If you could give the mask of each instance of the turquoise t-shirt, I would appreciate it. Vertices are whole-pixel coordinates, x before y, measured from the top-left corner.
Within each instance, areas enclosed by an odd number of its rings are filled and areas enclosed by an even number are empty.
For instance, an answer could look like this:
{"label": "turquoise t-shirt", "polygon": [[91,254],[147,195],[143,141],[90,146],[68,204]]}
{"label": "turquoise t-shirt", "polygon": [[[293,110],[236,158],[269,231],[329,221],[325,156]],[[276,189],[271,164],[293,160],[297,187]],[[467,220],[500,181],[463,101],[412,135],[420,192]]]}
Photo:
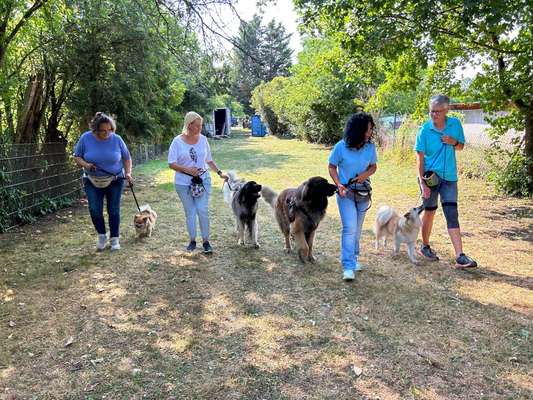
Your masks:
{"label": "turquoise t-shirt", "polygon": [[442,135],[447,135],[452,137],[459,142],[465,144],[464,132],[460,120],[454,117],[447,117],[444,129],[440,131],[435,128],[431,119],[422,125],[416,137],[414,149],[415,151],[424,153],[424,172],[431,170],[437,173],[443,179],[449,181],[458,181],[455,149],[452,145],[444,144],[441,140]]}
{"label": "turquoise t-shirt", "polygon": [[377,154],[375,145],[372,143],[366,143],[361,149],[348,148],[344,140],[341,140],[335,145],[330,154],[329,159],[330,164],[337,166],[338,175],[341,183],[346,184],[352,178],[360,174],[368,169],[369,165],[377,163]]}

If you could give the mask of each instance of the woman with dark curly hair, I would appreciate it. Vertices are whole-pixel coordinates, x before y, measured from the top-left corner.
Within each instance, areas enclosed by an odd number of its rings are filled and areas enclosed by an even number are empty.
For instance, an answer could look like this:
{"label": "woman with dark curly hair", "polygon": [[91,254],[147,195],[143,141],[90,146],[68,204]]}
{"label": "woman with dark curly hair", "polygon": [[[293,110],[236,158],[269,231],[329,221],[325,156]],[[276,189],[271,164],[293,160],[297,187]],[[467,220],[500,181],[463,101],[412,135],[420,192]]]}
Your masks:
{"label": "woman with dark curly hair", "polygon": [[343,139],[336,144],[330,154],[328,167],[330,175],[338,188],[337,201],[342,224],[341,249],[341,261],[343,268],[343,280],[348,281],[355,279],[356,272],[360,270],[358,259],[360,251],[359,244],[363,222],[369,205],[369,200],[358,201],[349,187],[349,183],[363,183],[377,170],[377,158],[376,147],[371,141],[372,134],[375,126],[372,116],[364,112],[358,112],[350,116],[345,127]]}

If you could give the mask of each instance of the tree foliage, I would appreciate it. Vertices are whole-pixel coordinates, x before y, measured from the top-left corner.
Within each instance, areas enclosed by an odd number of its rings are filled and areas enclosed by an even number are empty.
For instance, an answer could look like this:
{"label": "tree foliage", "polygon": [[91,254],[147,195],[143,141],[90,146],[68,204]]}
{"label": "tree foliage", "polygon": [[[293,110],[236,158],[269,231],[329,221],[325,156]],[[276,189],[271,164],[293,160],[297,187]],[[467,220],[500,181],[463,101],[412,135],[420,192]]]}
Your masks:
{"label": "tree foliage", "polygon": [[[10,142],[65,141],[75,139],[80,132],[86,129],[88,120],[97,111],[105,111],[116,116],[120,133],[128,140],[146,140],[158,142],[174,134],[185,111],[193,109],[204,114],[211,110],[213,97],[228,90],[226,71],[214,67],[213,56],[207,53],[196,32],[201,32],[210,11],[210,5],[200,0],[177,1],[125,0],[78,1],[64,0],[5,0],[0,3],[0,139]],[[227,0],[216,0],[210,4],[229,4]]]}
{"label": "tree foliage", "polygon": [[533,2],[526,0],[494,0],[486,1],[440,0],[429,2],[390,0],[339,0],[326,2],[318,0],[294,0],[309,32],[316,31],[339,38],[355,60],[361,60],[369,54],[378,54],[389,61],[396,62],[407,54],[414,56],[423,69],[434,64],[446,65],[449,69],[478,60],[483,64],[483,70],[472,85],[474,95],[481,101],[485,110],[490,112],[509,110],[513,116],[502,119],[493,134],[497,137],[510,128],[518,128],[525,131],[525,137],[516,153],[527,167],[520,169],[529,175],[521,180],[533,181],[533,69],[531,63],[533,56]]}
{"label": "tree foliage", "polygon": [[287,76],[290,68],[292,51],[289,46],[290,35],[285,32],[285,28],[280,24],[272,20],[266,26],[262,25],[262,19],[261,15],[255,15],[250,22],[241,22],[236,40],[237,45],[234,51],[234,61],[233,94],[243,106],[246,114],[252,114],[251,102],[252,92],[261,82],[267,82],[278,76]]}
{"label": "tree foliage", "polygon": [[[354,74],[348,75],[343,51],[335,40],[325,39],[309,39],[304,44],[304,49],[298,56],[298,63],[291,68],[291,77],[282,79],[278,78],[257,88],[254,92],[254,105],[258,107],[267,123],[273,125],[280,124],[288,126],[290,131],[302,139],[314,142],[331,144],[337,141],[342,135],[343,124],[348,114],[356,110],[356,105],[367,101],[365,95],[368,91],[365,82]],[[275,113],[275,118],[270,114]]]}

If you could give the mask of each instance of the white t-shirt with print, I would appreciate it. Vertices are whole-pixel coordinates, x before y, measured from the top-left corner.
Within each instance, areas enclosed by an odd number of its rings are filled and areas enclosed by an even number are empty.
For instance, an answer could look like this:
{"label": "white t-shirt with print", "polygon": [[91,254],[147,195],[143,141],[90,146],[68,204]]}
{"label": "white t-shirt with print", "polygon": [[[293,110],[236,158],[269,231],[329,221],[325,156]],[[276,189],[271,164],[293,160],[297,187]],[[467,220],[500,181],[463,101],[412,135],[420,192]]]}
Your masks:
{"label": "white t-shirt with print", "polygon": [[[200,176],[204,180],[210,179],[208,162],[212,161],[212,157],[210,147],[207,138],[201,134],[198,141],[195,145],[186,144],[180,136],[176,136],[173,140],[170,146],[168,156],[168,164],[175,163],[178,165],[186,167],[195,167],[208,171]],[[190,185],[192,177],[186,174],[176,171],[175,176],[175,184],[180,185]]]}

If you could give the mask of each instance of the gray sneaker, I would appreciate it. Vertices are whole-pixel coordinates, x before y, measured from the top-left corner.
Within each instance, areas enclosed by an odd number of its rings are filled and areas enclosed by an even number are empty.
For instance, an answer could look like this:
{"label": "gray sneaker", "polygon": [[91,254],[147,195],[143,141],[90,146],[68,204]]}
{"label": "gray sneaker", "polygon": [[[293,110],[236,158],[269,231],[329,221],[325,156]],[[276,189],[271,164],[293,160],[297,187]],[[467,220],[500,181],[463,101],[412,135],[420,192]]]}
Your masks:
{"label": "gray sneaker", "polygon": [[99,252],[105,250],[107,242],[107,235],[105,234],[98,234],[97,238],[96,249]]}
{"label": "gray sneaker", "polygon": [[438,261],[439,259],[435,252],[431,249],[429,245],[422,245],[419,250],[418,253],[423,257],[428,260],[433,261]]}
{"label": "gray sneaker", "polygon": [[473,268],[477,267],[477,262],[463,253],[462,252],[456,260],[455,268],[460,269]]}

